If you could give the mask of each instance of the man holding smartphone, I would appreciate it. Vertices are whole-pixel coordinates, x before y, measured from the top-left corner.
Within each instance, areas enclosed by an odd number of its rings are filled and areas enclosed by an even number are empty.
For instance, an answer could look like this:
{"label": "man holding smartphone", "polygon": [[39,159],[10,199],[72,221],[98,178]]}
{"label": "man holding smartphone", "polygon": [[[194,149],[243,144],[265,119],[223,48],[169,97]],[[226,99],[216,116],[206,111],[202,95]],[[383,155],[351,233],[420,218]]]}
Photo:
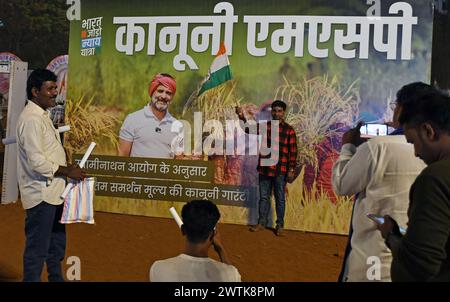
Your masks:
{"label": "man holding smartphone", "polygon": [[[184,205],[182,211],[182,219],[181,232],[186,239],[183,253],[175,257],[154,262],[150,270],[150,280],[153,282],[241,282],[241,277],[236,267],[232,265],[230,260],[220,239],[216,226],[220,218],[220,213],[216,205],[212,202],[208,200],[193,200]],[[220,258],[220,262],[209,257],[209,251],[212,246]]]}
{"label": "man holding smartphone", "polygon": [[406,138],[414,147],[415,155],[420,158],[428,165],[417,178],[412,186],[409,194],[410,198],[408,213],[408,228],[405,236],[401,235],[395,218],[386,215],[384,224],[377,225],[387,245],[392,252],[393,257],[391,269],[392,281],[441,281],[450,282],[450,276],[450,164],[450,97],[438,91],[433,91],[405,105],[399,119],[404,128]]}
{"label": "man holding smartphone", "polygon": [[[339,281],[369,281],[367,275],[369,267],[367,263],[368,257],[375,256],[381,260],[381,281],[390,281],[390,265],[392,258],[390,251],[385,245],[383,239],[377,231],[375,224],[366,217],[367,213],[384,216],[389,213],[402,225],[406,225],[407,220],[408,194],[410,186],[425,166],[421,160],[414,157],[412,147],[408,144],[404,135],[394,135],[374,137],[366,141],[361,138],[360,131],[361,124],[345,133],[342,140],[342,148],[338,159],[333,168],[332,182],[334,191],[338,195],[357,195],[354,205],[350,229],[349,240],[342,270]],[[404,86],[397,94],[397,100],[394,112],[394,123],[398,125],[398,115],[405,103],[414,98],[415,94],[432,89],[429,85],[422,83],[414,83]]]}

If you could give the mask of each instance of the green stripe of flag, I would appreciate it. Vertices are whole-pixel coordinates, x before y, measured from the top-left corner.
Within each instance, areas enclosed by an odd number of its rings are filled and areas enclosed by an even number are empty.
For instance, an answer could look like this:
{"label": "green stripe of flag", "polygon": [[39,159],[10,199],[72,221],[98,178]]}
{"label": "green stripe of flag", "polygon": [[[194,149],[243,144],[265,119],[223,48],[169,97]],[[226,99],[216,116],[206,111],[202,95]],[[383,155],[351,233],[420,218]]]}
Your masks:
{"label": "green stripe of flag", "polygon": [[209,79],[203,84],[198,94],[199,97],[205,91],[220,85],[225,82],[232,79],[232,75],[230,65],[228,65],[224,67],[211,74]]}

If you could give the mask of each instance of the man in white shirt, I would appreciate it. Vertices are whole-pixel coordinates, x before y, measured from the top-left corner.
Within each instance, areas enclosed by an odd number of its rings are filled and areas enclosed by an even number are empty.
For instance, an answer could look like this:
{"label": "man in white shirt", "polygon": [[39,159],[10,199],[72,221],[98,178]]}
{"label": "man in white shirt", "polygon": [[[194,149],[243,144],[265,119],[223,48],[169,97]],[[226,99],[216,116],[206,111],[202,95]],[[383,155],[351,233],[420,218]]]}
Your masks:
{"label": "man in white shirt", "polygon": [[16,130],[18,154],[17,160],[19,191],[20,189],[22,205],[26,211],[25,230],[26,239],[23,262],[24,276],[23,281],[39,281],[44,263],[46,261],[49,281],[64,281],[61,270],[61,262],[64,258],[66,242],[65,226],[59,223],[63,208],[63,201],[60,197],[66,186],[66,177],[78,180],[85,178],[85,172],[76,165],[67,166],[65,151],[61,143],[59,133],[54,127],[49,115],[48,109],[54,106],[57,94],[56,75],[49,70],[37,69],[30,74],[27,83],[27,95],[29,99],[17,122]]}
{"label": "man in white shirt", "polygon": [[[401,131],[395,135],[383,136],[371,138],[366,143],[360,136],[360,125],[344,134],[342,141],[342,147],[338,161],[334,164],[332,179],[334,192],[338,195],[350,195],[357,194],[353,210],[348,247],[344,261],[344,266],[339,281],[391,281],[390,268],[392,257],[390,250],[385,246],[383,239],[377,230],[376,226],[366,215],[370,213],[383,216],[388,214],[396,219],[400,225],[405,226],[407,222],[408,196],[410,187],[418,175],[425,167],[423,161],[415,157],[413,149],[407,142]],[[394,125],[399,125],[397,120],[403,104],[407,102],[416,95],[429,90],[430,86],[423,83],[413,83],[403,87],[397,94],[396,107],[394,111]],[[370,270],[378,260],[381,266],[379,272]]]}
{"label": "man in white shirt", "polygon": [[151,100],[143,109],[132,113],[127,116],[120,130],[118,154],[120,156],[163,158],[172,158],[182,153],[183,149],[182,123],[175,119],[168,111],[169,106],[176,92],[176,82],[174,78],[168,74],[157,74],[150,83],[148,92]]}
{"label": "man in white shirt", "polygon": [[[222,244],[216,226],[220,216],[219,210],[215,204],[207,200],[194,200],[186,204],[182,210],[182,214],[183,224],[181,228],[182,234],[187,237],[184,252],[178,256],[164,260],[157,261],[151,266],[150,273],[150,281],[155,282],[241,282],[241,277],[237,269],[232,265]],[[221,263],[208,257],[208,251],[212,245],[220,257]]]}

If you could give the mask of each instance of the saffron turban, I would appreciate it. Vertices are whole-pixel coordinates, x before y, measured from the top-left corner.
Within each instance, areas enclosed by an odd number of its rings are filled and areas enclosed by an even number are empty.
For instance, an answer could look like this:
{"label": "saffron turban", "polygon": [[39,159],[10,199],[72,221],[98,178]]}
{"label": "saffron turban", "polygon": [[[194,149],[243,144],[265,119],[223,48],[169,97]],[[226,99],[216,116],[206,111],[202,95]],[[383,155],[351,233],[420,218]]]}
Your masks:
{"label": "saffron turban", "polygon": [[150,97],[152,96],[157,87],[161,85],[165,87],[170,90],[174,95],[176,91],[176,82],[173,78],[164,75],[158,74],[153,79],[149,86],[148,92]]}

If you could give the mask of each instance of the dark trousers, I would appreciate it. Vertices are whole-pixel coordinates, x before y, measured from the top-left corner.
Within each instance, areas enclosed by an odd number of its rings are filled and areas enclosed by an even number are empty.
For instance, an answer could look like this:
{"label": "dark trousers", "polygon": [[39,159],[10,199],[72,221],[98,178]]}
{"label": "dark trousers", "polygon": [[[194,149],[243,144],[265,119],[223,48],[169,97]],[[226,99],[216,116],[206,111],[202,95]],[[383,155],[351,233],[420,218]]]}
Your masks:
{"label": "dark trousers", "polygon": [[280,227],[284,227],[285,203],[285,195],[286,179],[286,175],[281,175],[272,177],[259,174],[259,190],[260,194],[259,205],[259,218],[258,223],[262,225],[266,226],[268,220],[268,216],[270,209],[270,198],[273,190],[274,191],[275,203],[276,214],[277,216],[276,225]]}
{"label": "dark trousers", "polygon": [[353,224],[352,226],[354,212],[355,208],[355,204],[357,199],[358,194],[356,194],[354,198],[351,219],[350,218],[349,234],[347,243],[346,248],[344,254],[344,259],[342,264],[341,271],[338,278],[338,282],[347,282],[345,274],[344,276],[346,269],[347,261],[352,249],[351,242],[353,231]]}
{"label": "dark trousers", "polygon": [[26,239],[23,262],[23,282],[39,282],[43,268],[44,262],[47,264],[48,280],[51,282],[60,282],[64,281],[61,268],[61,262],[65,257],[66,238],[65,225],[59,222],[63,209],[63,204],[56,206],[43,201],[38,205],[30,209],[26,210],[25,229]]}

